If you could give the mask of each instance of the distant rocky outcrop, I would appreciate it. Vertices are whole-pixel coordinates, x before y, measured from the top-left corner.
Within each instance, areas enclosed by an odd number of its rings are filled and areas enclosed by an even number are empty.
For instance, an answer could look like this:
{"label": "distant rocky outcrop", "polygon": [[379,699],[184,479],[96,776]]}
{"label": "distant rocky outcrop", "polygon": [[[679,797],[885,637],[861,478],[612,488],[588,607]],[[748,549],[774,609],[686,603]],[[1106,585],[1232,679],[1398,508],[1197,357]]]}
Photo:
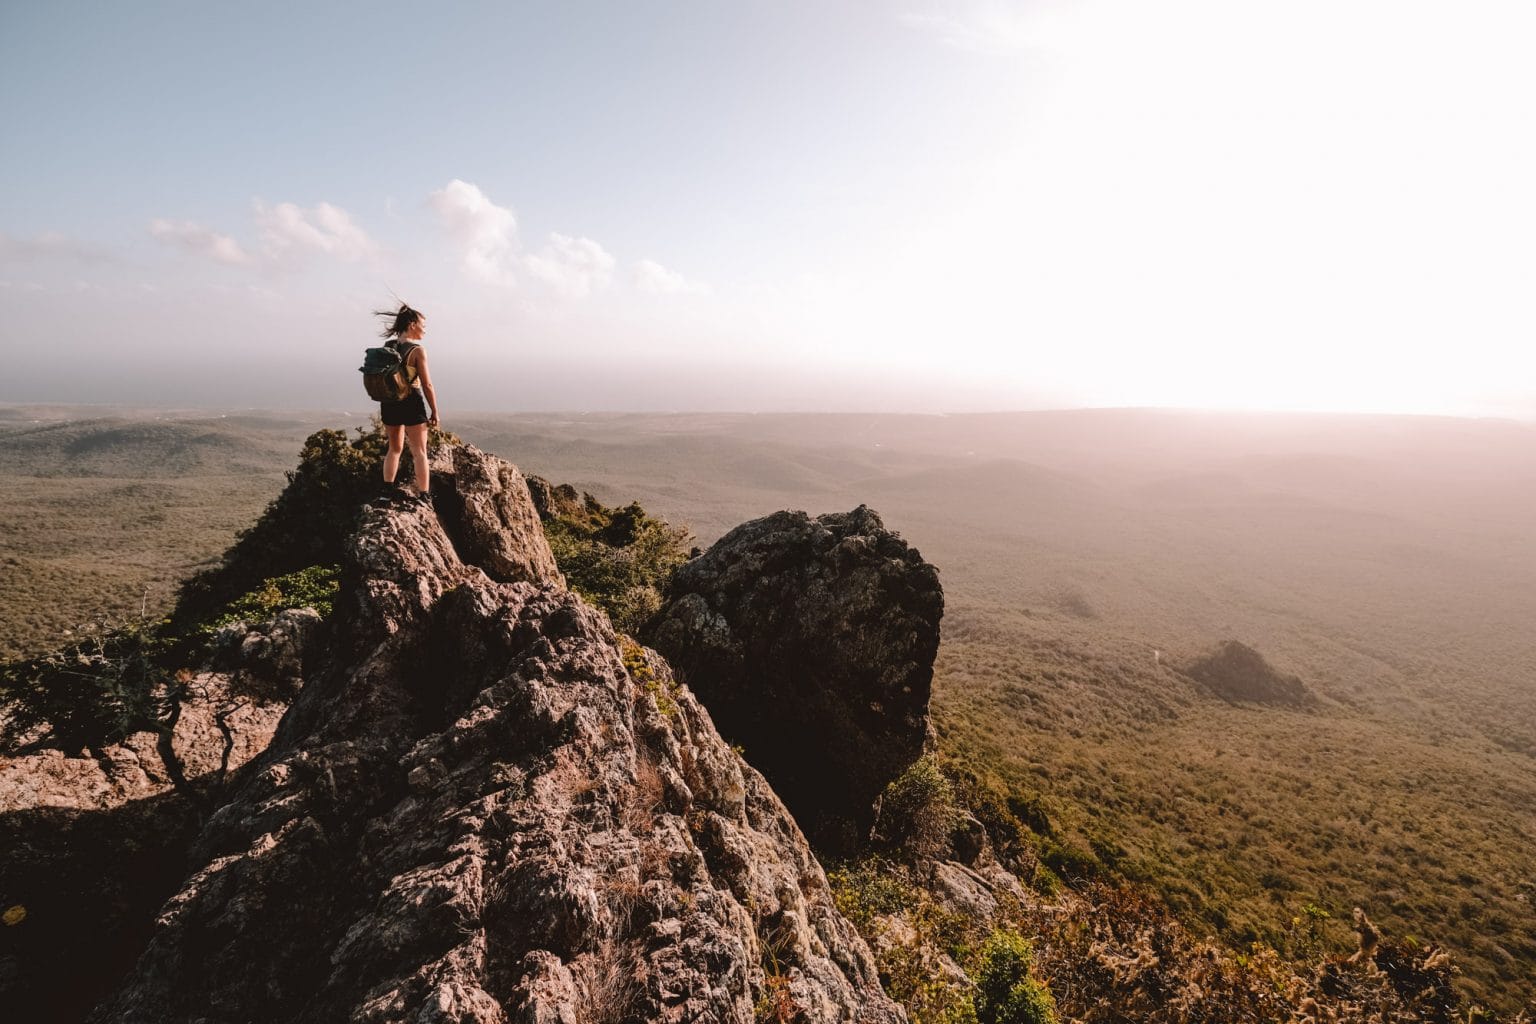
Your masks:
{"label": "distant rocky outcrop", "polygon": [[1314,704],[1316,699],[1297,676],[1280,674],[1257,650],[1234,640],[1227,640],[1209,653],[1182,666],[1184,673],[1215,695],[1229,701],[1298,706]]}
{"label": "distant rocky outcrop", "polygon": [[944,600],[936,569],[883,524],[875,512],[862,505],[850,512],[811,517],[802,512],[780,512],[740,525],[675,573],[670,600],[645,634],[709,708],[726,738],[745,746],[748,759],[766,775],[820,849],[834,854],[850,851],[863,837],[873,819],[873,805],[883,789],[920,755],[929,735],[928,705]]}
{"label": "distant rocky outcrop", "polygon": [[761,776],[731,751],[695,698],[656,654],[614,633],[606,617],[562,586],[527,492],[513,467],[468,447],[455,450],[452,478],[434,482],[438,512],[419,502],[383,503],[366,511],[348,543],[330,643],[284,717],[270,748],[245,769],[229,800],[206,822],[191,849],[191,874],[162,909],[146,950],[119,990],[95,1010],[96,1021],[407,1021],[420,1022],[753,1021],[764,1006],[797,1021],[898,1022],[905,1014],[881,991],[870,950],[834,907],[825,877],[795,822]]}
{"label": "distant rocky outcrop", "polygon": [[542,520],[578,515],[584,510],[586,504],[583,494],[570,484],[555,485],[539,476],[530,474],[527,478],[527,484],[533,504]]}

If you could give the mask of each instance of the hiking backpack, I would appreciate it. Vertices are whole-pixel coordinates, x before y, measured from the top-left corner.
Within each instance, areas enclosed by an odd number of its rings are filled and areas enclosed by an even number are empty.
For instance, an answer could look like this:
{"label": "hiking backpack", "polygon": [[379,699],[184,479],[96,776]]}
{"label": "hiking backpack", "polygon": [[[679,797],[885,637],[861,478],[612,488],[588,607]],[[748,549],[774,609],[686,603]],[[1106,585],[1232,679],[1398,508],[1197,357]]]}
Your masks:
{"label": "hiking backpack", "polygon": [[406,365],[406,359],[414,346],[386,346],[366,348],[363,365],[359,369],[363,374],[364,385],[368,395],[376,401],[398,401],[408,396],[412,389]]}

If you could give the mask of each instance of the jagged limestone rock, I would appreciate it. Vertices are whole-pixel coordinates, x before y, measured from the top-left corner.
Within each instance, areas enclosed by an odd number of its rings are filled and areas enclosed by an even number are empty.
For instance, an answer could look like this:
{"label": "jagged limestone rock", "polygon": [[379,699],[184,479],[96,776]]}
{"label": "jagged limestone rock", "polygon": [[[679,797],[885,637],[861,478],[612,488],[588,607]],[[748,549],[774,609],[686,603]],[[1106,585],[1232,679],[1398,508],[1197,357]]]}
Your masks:
{"label": "jagged limestone rock", "polygon": [[538,512],[530,500],[528,485],[517,467],[484,453],[470,444],[452,448],[452,474],[440,475],[433,489],[444,493],[440,510],[453,530],[455,542],[461,546],[460,555],[498,580],[563,581],[553,555],[543,537]]}
{"label": "jagged limestone rock", "polygon": [[883,524],[876,513],[862,505],[851,512],[812,518],[802,512],[781,512],[740,525],[676,573],[669,601],[646,635],[704,702],[728,739],[743,745],[752,764],[762,770],[821,850],[846,853],[862,839],[873,819],[872,806],[884,788],[920,755],[929,734],[928,704],[944,600],[936,569]]}
{"label": "jagged limestone rock", "polygon": [[585,507],[585,496],[570,484],[555,485],[536,475],[529,475],[526,479],[532,500],[541,520],[547,520],[580,514]]}
{"label": "jagged limestone rock", "polygon": [[[250,766],[233,797],[212,816],[192,849],[193,874],[163,908],[147,949],[122,987],[95,1012],[96,1021],[548,1021],[753,1021],[757,1002],[769,993],[786,993],[803,1021],[898,1022],[905,1016],[881,991],[869,949],[835,909],[824,876],[797,825],[764,780],[725,745],[702,707],[656,654],[616,635],[605,617],[563,587],[554,571],[527,580],[516,567],[545,566],[543,533],[515,470],[472,450],[455,457],[454,512],[441,518],[419,502],[369,508],[349,544],[328,654],[290,707],[269,750]],[[490,570],[460,557],[470,550],[487,559]]]}
{"label": "jagged limestone rock", "polygon": [[286,702],[303,686],[304,666],[312,658],[323,631],[323,619],[313,608],[285,609],[265,622],[236,622],[222,628],[215,634],[212,667],[230,673],[236,690],[270,700]]}

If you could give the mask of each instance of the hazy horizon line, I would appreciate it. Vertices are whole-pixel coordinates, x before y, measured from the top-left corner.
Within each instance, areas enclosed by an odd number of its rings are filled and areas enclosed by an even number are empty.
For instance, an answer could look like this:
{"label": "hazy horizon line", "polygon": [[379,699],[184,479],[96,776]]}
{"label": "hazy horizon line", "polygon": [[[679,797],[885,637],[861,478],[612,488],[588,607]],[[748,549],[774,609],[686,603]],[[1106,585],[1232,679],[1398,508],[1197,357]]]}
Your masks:
{"label": "hazy horizon line", "polygon": [[[448,419],[488,416],[747,416],[760,417],[869,416],[928,418],[932,419],[1086,413],[1146,413],[1241,417],[1399,419],[1469,421],[1536,426],[1536,408],[1528,414],[1462,413],[1341,409],[1312,409],[1137,405],[1063,405],[943,411],[843,408],[793,409],[778,408],[756,409],[738,407],[650,409],[638,408],[584,408],[547,409],[471,408],[453,412]],[[0,408],[20,410],[90,410],[177,414],[328,414],[364,418],[376,415],[377,410],[315,404],[299,405],[196,403],[161,404],[137,402],[97,402],[66,400],[19,401],[0,399]]]}

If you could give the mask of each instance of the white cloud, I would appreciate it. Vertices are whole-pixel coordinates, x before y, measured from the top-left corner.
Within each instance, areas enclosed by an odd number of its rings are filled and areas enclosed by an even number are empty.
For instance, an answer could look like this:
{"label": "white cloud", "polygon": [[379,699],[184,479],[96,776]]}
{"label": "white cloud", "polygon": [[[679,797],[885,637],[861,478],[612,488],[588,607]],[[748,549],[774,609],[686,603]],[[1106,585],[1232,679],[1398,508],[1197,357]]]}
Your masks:
{"label": "white cloud", "polygon": [[571,298],[584,298],[610,284],[617,261],[598,241],[554,232],[539,252],[525,252],[519,243],[517,217],[511,208],[497,205],[477,185],[456,179],[428,196],[428,205],[435,211],[457,249],[466,274],[484,283],[511,287],[523,276],[545,285],[556,294]]}
{"label": "white cloud", "polygon": [[585,297],[595,289],[605,288],[611,279],[616,260],[598,243],[588,238],[576,238],[552,232],[549,242],[540,253],[528,255],[523,261],[529,273],[562,294],[573,297]]}
{"label": "white cloud", "polygon": [[478,186],[455,178],[445,188],[432,192],[428,201],[461,251],[463,266],[472,277],[487,283],[510,285],[514,283],[517,242],[517,221],[513,211],[492,202]]}
{"label": "white cloud", "polygon": [[150,231],[153,236],[163,242],[174,245],[201,256],[229,265],[244,265],[252,262],[252,256],[231,237],[219,234],[207,227],[192,221],[174,221],[158,218],[150,222]]}
{"label": "white cloud", "polygon": [[161,241],[214,261],[228,265],[256,265],[273,268],[289,265],[309,255],[322,254],[343,262],[373,261],[381,255],[381,248],[342,208],[323,202],[308,210],[288,201],[269,207],[258,199],[252,207],[259,245],[250,249],[234,239],[196,222],[157,218],[150,222],[150,233]]}
{"label": "white cloud", "polygon": [[651,294],[697,294],[706,292],[707,288],[701,283],[690,280],[683,275],[651,260],[642,259],[636,262],[633,267],[633,277],[635,285],[640,291]]}
{"label": "white cloud", "polygon": [[258,200],[255,204],[255,218],[264,251],[274,261],[283,262],[295,255],[318,252],[332,256],[344,262],[358,262],[376,258],[379,254],[379,247],[368,234],[356,225],[346,211],[323,201],[308,211],[291,202],[280,203],[270,209]]}

